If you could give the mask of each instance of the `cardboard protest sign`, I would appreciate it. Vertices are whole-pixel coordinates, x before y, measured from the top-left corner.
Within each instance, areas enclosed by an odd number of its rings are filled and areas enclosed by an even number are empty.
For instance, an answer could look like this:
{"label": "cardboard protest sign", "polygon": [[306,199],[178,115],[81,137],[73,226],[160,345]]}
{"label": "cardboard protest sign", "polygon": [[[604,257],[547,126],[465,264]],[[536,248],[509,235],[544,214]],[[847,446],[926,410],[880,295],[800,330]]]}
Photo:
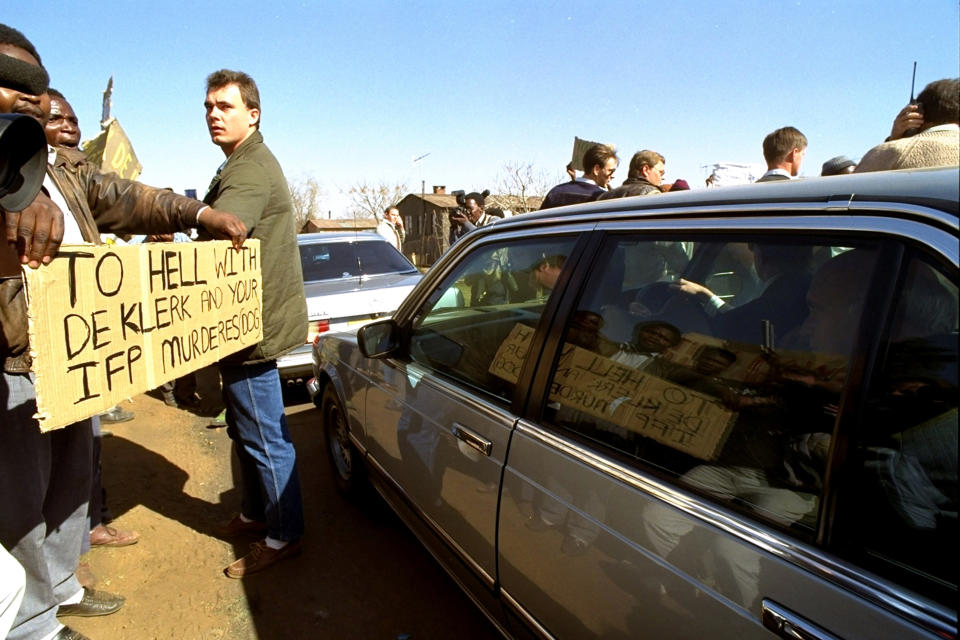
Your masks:
{"label": "cardboard protest sign", "polygon": [[[550,388],[550,401],[613,423],[682,452],[704,460],[713,460],[718,456],[738,414],[726,409],[719,399],[666,380],[568,343],[564,347]],[[518,323],[498,349],[489,368],[490,373],[512,382],[516,382],[534,330]]]}
{"label": "cardboard protest sign", "polygon": [[62,246],[55,261],[36,269],[24,269],[28,306],[29,334],[41,431],[48,431],[100,413],[124,399],[157,387],[163,383],[213,363],[262,339],[262,292],[260,241],[247,239],[241,251],[235,251],[229,242],[151,243],[142,245]]}
{"label": "cardboard protest sign", "polygon": [[[598,144],[605,144],[588,140],[580,139],[579,137],[575,137],[570,164],[573,169],[583,171],[583,158],[586,151],[591,147]],[[607,145],[612,147],[614,145]]]}

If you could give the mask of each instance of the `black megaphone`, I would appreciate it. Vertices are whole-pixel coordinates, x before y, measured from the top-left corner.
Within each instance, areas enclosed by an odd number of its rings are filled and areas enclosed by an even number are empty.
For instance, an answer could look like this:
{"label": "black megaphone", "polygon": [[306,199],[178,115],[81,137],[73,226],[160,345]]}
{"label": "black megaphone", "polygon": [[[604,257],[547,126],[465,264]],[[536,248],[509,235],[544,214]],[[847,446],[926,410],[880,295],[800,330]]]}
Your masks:
{"label": "black megaphone", "polygon": [[23,210],[33,201],[42,186],[47,162],[47,144],[42,126],[35,120],[29,116],[14,114],[0,114],[0,209],[14,212]]}

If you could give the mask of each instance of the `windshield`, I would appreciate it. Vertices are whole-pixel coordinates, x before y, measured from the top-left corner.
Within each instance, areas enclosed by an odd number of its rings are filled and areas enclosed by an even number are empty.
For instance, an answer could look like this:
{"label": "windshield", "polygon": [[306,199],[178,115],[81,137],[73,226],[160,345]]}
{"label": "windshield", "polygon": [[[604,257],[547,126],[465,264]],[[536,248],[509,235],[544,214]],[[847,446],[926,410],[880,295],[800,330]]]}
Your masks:
{"label": "windshield", "polygon": [[388,243],[377,241],[363,241],[361,242],[336,242],[299,244],[304,282],[397,273],[417,273],[416,268]]}

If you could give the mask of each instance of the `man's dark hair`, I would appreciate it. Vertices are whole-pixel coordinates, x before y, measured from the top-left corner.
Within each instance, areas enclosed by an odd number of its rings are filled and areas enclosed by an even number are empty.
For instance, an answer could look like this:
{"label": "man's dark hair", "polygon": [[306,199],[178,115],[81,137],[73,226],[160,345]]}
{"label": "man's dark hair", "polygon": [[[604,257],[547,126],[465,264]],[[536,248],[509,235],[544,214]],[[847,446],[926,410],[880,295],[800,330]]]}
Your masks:
{"label": "man's dark hair", "polygon": [[64,101],[68,101],[65,97],[61,92],[56,89],[51,87],[47,91],[51,99],[53,98],[57,98]]}
{"label": "man's dark hair", "polygon": [[397,210],[399,214],[399,208],[395,205],[390,205],[385,208],[384,211],[385,214],[390,212],[390,210]]}
{"label": "man's dark hair", "polygon": [[923,111],[924,125],[930,125],[951,124],[960,122],[960,77],[951,79],[943,79],[932,82],[925,87],[917,97],[917,102],[922,105]]}
{"label": "man's dark hair", "polygon": [[42,59],[32,43],[19,31],[4,24],[0,24],[0,45],[5,44],[15,46],[24,50],[31,54],[42,67]]}
{"label": "man's dark hair", "polygon": [[797,129],[791,126],[778,129],[766,136],[763,142],[763,154],[768,166],[779,164],[796,148],[802,150],[806,148],[808,143],[806,137]]}
{"label": "man's dark hair", "polygon": [[601,144],[597,144],[590,147],[584,154],[582,164],[585,172],[588,173],[597,165],[604,167],[609,159],[613,158],[617,158],[614,148],[608,145]]}
{"label": "man's dark hair", "polygon": [[[207,92],[223,88],[231,84],[237,85],[245,107],[249,110],[261,110],[258,87],[252,77],[245,73],[240,71],[221,69],[210,74],[206,80]],[[257,128],[259,128],[260,121],[258,117]]]}
{"label": "man's dark hair", "polygon": [[471,192],[464,195],[463,200],[464,204],[468,199],[473,199],[480,208],[485,208],[485,199],[490,193],[489,189],[482,192]]}
{"label": "man's dark hair", "polygon": [[665,158],[657,152],[650,150],[643,150],[634,154],[630,162],[628,173],[628,178],[638,179],[643,177],[642,171],[642,167],[646,166],[651,168],[660,162],[665,163]]}

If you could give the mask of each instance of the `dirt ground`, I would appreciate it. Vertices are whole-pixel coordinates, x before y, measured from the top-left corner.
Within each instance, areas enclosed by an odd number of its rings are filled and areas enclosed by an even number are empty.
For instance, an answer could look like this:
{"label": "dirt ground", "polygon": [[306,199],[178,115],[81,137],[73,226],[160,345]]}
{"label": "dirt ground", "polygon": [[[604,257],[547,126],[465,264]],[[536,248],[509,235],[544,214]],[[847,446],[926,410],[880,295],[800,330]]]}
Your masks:
{"label": "dirt ground", "polygon": [[[62,621],[93,639],[200,639],[371,638],[424,640],[430,638],[491,638],[499,636],[381,501],[373,500],[358,506],[347,503],[334,491],[319,438],[319,413],[301,392],[288,399],[287,416],[297,450],[307,526],[302,556],[244,580],[226,579],[222,569],[245,551],[251,540],[225,541],[213,537],[212,526],[235,513],[239,504],[229,440],[223,428],[210,427],[211,418],[167,406],[157,398],[145,394],[122,406],[136,412],[135,420],[107,427],[113,434],[103,439],[103,471],[108,505],[115,518],[112,526],[140,531],[140,543],[125,548],[95,548],[84,557],[97,579],[95,588],[122,594],[128,602],[117,614],[98,618],[66,618]],[[207,381],[201,380],[201,392],[208,398],[216,398]],[[202,413],[216,413],[215,400],[209,400]]]}

